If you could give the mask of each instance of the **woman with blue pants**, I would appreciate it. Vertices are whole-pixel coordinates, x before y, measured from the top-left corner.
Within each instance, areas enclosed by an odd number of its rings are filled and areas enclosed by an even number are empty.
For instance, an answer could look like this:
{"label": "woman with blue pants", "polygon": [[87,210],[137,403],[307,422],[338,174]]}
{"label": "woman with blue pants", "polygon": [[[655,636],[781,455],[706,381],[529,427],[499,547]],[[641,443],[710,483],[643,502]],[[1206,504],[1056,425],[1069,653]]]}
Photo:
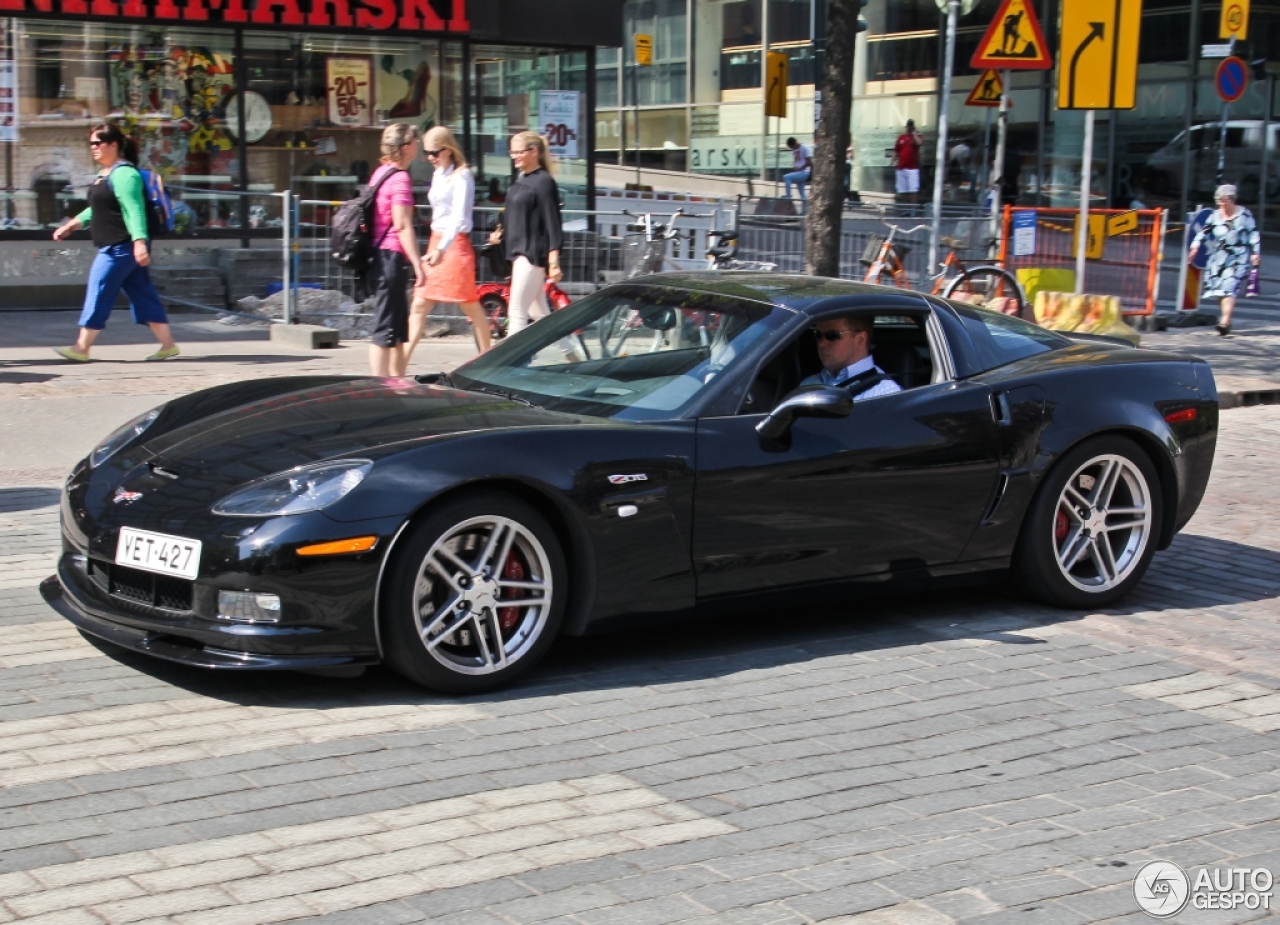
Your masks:
{"label": "woman with blue pants", "polygon": [[54,240],[63,240],[72,232],[88,224],[94,246],[99,248],[90,272],[78,339],[73,347],[54,349],[62,357],[77,362],[89,362],[89,350],[106,323],[121,289],[126,293],[135,323],[149,325],[161,347],[146,360],[168,360],[181,352],[172,338],[165,309],[148,273],[149,258],[147,216],[142,177],[137,167],[136,145],[114,125],[102,124],[91,130],[89,144],[93,159],[102,169],[88,192],[88,207],[80,215],[64,223],[53,234]]}

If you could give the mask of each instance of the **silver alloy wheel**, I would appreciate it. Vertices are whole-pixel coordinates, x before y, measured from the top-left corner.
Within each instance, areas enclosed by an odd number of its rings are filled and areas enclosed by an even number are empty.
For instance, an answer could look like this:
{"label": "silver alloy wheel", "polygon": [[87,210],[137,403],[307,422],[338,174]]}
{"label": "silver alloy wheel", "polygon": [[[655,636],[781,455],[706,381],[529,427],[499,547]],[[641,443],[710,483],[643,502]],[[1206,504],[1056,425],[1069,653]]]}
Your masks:
{"label": "silver alloy wheel", "polygon": [[490,675],[513,664],[533,648],[550,616],[553,591],[550,559],[536,536],[519,522],[501,516],[481,516],[462,521],[444,533],[431,547],[420,565],[415,583],[413,606],[417,631],[428,653],[448,670],[469,675]]}
{"label": "silver alloy wheel", "polygon": [[1066,579],[1078,589],[1092,593],[1109,591],[1128,578],[1140,561],[1151,539],[1152,527],[1152,502],[1149,485],[1141,470],[1124,455],[1107,454],[1093,458],[1078,468],[1062,489],[1052,524],[1053,544],[1059,568]]}

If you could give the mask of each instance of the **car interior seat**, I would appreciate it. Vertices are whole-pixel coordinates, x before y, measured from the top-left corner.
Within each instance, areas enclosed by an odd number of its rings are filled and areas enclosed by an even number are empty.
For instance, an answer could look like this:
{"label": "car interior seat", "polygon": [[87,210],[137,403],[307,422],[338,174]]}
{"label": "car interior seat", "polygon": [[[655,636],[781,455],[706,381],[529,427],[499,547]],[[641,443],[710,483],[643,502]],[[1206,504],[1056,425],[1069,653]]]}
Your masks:
{"label": "car interior seat", "polygon": [[874,363],[887,374],[904,390],[925,384],[929,381],[929,368],[921,359],[919,350],[915,344],[891,342],[883,344],[877,344],[873,351]]}

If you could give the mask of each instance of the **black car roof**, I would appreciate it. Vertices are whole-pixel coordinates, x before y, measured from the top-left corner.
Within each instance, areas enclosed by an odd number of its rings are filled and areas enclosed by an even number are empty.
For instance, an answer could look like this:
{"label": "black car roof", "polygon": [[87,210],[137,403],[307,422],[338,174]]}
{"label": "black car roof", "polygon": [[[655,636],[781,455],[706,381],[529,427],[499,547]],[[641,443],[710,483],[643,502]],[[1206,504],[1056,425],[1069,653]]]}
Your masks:
{"label": "black car roof", "polygon": [[929,307],[917,293],[842,279],[770,272],[732,271],[690,271],[649,275],[624,281],[626,285],[657,285],[711,292],[787,308],[802,313],[814,313],[822,310],[836,299],[845,307],[856,297],[872,297],[867,300],[881,303],[910,298],[918,309]]}

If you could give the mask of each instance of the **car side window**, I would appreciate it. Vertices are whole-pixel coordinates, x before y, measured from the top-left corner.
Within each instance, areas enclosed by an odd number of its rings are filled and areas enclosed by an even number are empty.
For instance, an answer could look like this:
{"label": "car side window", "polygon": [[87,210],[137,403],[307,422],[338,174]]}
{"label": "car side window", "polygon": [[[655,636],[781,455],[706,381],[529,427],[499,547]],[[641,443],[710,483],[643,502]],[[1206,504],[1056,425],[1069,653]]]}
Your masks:
{"label": "car side window", "polygon": [[956,305],[955,310],[963,323],[976,351],[979,364],[983,370],[993,369],[1030,356],[1069,346],[1071,341],[1060,335],[1016,318],[996,312]]}
{"label": "car side window", "polygon": [[[899,315],[877,315],[875,320],[872,353],[874,363],[904,390],[926,385],[934,379],[935,364],[923,316]],[[756,414],[767,413],[808,379],[821,373],[822,365],[819,359],[816,339],[811,329],[807,327],[762,366],[743,398],[738,414]]]}

